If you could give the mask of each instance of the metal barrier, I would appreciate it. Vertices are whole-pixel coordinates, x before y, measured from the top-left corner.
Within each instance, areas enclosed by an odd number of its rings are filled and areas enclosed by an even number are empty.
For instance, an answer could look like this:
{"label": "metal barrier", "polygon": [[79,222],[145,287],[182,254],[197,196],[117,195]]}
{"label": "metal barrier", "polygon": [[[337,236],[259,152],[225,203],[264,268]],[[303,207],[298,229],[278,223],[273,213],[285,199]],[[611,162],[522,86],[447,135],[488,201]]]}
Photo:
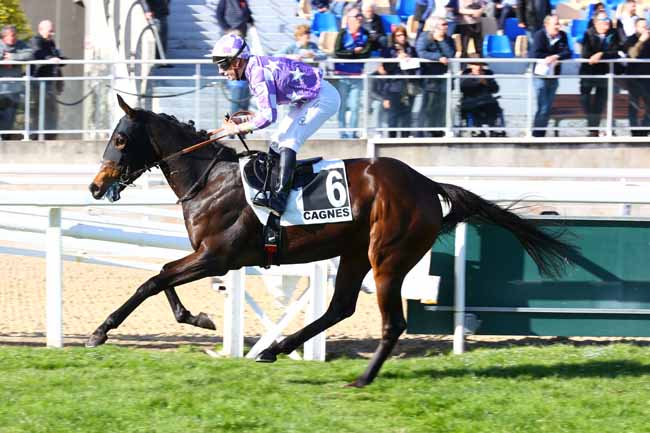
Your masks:
{"label": "metal barrier", "polygon": [[[229,107],[219,107],[218,95],[206,93],[206,89],[223,86],[226,78],[219,76],[209,60],[166,60],[152,60],[105,61],[97,60],[64,60],[59,63],[85,65],[87,70],[82,76],[37,78],[31,76],[31,69],[34,65],[51,63],[47,61],[16,62],[1,63],[25,65],[25,75],[20,78],[0,78],[0,98],[7,95],[1,87],[12,82],[20,84],[18,109],[25,113],[21,123],[15,124],[13,129],[0,130],[0,134],[20,134],[25,141],[33,134],[46,137],[53,134],[72,134],[86,136],[108,135],[121,114],[113,109],[108,117],[101,110],[101,106],[114,107],[113,94],[118,93],[137,99],[136,104],[148,109],[162,108],[152,101],[172,98],[176,101],[188,95],[193,99],[191,112],[198,128],[212,129]],[[469,63],[471,59],[450,59],[450,71],[443,75],[380,75],[371,73],[379,63],[395,63],[396,59],[373,58],[361,60],[328,59],[321,63],[327,68],[334,63],[367,63],[366,72],[357,76],[341,76],[326,72],[326,78],[336,84],[341,79],[360,80],[362,84],[361,100],[357,101],[359,124],[340,129],[333,118],[317,133],[316,138],[331,138],[346,132],[365,138],[401,131],[420,134],[439,131],[446,137],[460,136],[465,133],[504,133],[527,138],[532,137],[535,103],[534,80],[541,78],[533,74],[531,66],[536,59],[483,59],[496,69],[510,69],[510,73],[498,73],[471,77],[494,78],[500,85],[500,104],[504,110],[505,126],[464,125],[458,107],[462,99],[458,83],[469,77],[460,73],[462,63]],[[386,127],[377,114],[386,110],[373,99],[371,90],[376,80],[407,80],[414,82],[425,80],[444,80],[444,122],[437,124],[430,123],[432,112],[424,115],[428,123],[416,125],[415,118],[419,113],[423,98],[422,94],[412,95],[411,127]],[[613,74],[613,65],[622,59],[602,61],[610,64],[610,73],[597,77],[607,83],[606,101],[601,125],[593,127],[585,125],[586,116],[578,109],[571,118],[572,122],[568,127],[553,126],[544,129],[572,136],[584,136],[588,129],[600,131],[605,137],[629,135],[630,131],[650,129],[648,125],[629,128],[628,119],[617,119],[614,101],[617,95],[627,95],[624,84],[626,80],[650,79],[645,76]],[[48,100],[52,97],[61,107],[82,104],[92,107],[81,118],[75,117],[77,124],[69,128],[46,128]],[[119,75],[117,65],[153,65],[162,64],[195,65],[195,70],[192,76]],[[63,101],[49,90],[52,84],[59,81],[83,87],[83,97],[76,101]],[[545,77],[560,79],[559,95],[579,95],[579,79],[595,77],[570,74]],[[170,95],[169,90],[175,88],[162,85],[156,90],[153,85],[167,80],[188,85]],[[587,59],[563,60],[565,71],[574,68]],[[134,81],[145,83],[146,90],[142,93],[132,92]],[[625,59],[625,63],[644,63],[643,59]],[[273,127],[261,131],[259,135],[267,136],[273,131]],[[183,118],[187,112],[167,112]],[[109,72],[96,69],[102,66]],[[430,61],[419,59],[421,63]]]}

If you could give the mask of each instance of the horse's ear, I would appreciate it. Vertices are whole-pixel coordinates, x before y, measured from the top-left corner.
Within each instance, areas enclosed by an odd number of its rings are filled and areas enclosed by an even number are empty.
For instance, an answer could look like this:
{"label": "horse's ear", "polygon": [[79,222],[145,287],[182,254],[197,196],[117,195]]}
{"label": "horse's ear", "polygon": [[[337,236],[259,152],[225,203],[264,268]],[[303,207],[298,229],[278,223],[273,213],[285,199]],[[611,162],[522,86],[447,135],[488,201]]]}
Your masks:
{"label": "horse's ear", "polygon": [[118,103],[120,107],[126,114],[129,118],[134,118],[135,116],[135,112],[122,98],[118,93],[117,95]]}

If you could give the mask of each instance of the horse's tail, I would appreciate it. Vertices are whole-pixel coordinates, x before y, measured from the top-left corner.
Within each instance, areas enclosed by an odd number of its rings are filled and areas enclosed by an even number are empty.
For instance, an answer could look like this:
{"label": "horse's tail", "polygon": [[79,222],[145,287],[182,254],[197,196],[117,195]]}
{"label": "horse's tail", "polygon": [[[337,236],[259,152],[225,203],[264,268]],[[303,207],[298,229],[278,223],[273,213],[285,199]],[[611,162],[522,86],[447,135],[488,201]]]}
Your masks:
{"label": "horse's tail", "polygon": [[465,189],[451,184],[437,183],[439,187],[439,193],[450,207],[450,212],[443,219],[443,231],[448,231],[452,229],[459,223],[467,220],[472,217],[501,226],[514,234],[537,265],[542,274],[551,277],[556,277],[562,274],[568,261],[574,261],[580,254],[576,247],[559,239],[563,233],[549,234],[539,229],[535,223],[521,218],[509,210],[512,206],[506,209],[500,207],[496,204],[484,199]]}

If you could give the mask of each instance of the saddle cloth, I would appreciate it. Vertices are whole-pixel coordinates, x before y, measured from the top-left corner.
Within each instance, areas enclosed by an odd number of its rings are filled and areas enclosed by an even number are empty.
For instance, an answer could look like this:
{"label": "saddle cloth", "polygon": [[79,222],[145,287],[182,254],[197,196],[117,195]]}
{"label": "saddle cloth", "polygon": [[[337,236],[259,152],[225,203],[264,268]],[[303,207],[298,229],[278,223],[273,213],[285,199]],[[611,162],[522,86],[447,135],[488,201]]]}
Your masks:
{"label": "saddle cloth", "polygon": [[[293,183],[293,187],[288,199],[287,207],[280,221],[281,226],[320,224],[353,221],[345,165],[342,160],[324,160],[320,158],[314,158],[309,160],[298,161]],[[242,157],[239,161],[240,170],[247,202],[253,209],[261,224],[267,223],[270,212],[267,208],[253,205],[252,200],[263,187],[265,170],[260,167],[265,165],[266,154]],[[275,185],[275,175],[270,179],[270,185]]]}

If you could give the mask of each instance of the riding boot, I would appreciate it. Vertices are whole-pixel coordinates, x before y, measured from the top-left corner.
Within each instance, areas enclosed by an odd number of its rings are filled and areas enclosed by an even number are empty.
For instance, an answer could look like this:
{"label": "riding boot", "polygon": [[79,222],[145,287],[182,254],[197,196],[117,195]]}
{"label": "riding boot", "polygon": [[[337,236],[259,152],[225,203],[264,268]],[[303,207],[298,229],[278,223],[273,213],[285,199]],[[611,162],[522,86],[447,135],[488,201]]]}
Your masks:
{"label": "riding boot", "polygon": [[291,189],[296,163],[296,152],[289,148],[280,148],[280,155],[279,176],[275,191],[271,196],[269,203],[269,207],[274,214],[281,216],[284,212],[287,204],[287,200]]}

